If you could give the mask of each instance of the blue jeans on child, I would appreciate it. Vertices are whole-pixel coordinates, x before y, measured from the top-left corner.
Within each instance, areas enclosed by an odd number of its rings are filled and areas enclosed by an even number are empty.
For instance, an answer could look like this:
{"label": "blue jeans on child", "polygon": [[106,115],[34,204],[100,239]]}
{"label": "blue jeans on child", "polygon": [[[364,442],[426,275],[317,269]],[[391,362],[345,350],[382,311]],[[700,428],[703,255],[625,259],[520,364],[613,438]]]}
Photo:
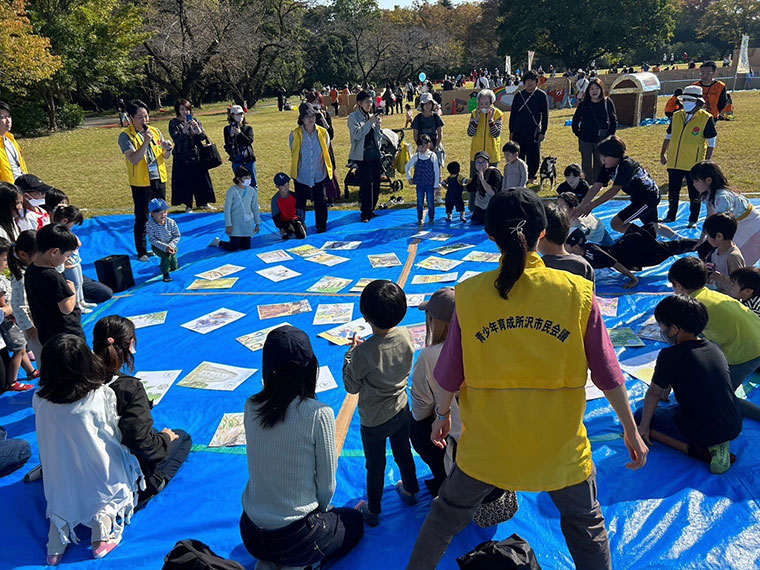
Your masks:
{"label": "blue jeans on child", "polygon": [[424,221],[424,203],[426,197],[427,199],[429,221],[432,223],[435,217],[435,193],[433,187],[423,188],[418,185],[416,189],[417,197],[417,213],[418,221],[420,222]]}
{"label": "blue jeans on child", "polygon": [[[732,386],[734,390],[738,389],[752,373],[760,367],[760,357],[741,364],[729,365],[729,370]],[[743,398],[738,398],[739,406],[742,416],[749,419],[760,420],[760,407],[753,403]]]}
{"label": "blue jeans on child", "polygon": [[23,439],[8,439],[6,430],[0,427],[0,477],[7,475],[24,465],[31,455],[30,443]]}

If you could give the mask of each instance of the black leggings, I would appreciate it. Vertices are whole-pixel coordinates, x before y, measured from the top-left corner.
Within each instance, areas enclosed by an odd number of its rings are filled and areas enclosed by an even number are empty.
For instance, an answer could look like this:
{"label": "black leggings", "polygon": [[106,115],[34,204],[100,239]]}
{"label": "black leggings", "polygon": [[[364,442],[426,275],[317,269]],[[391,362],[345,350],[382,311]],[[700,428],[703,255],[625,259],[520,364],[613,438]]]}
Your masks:
{"label": "black leggings", "polygon": [[428,487],[432,494],[436,494],[447,475],[444,465],[445,449],[438,448],[431,440],[431,428],[434,421],[434,415],[419,421],[412,419],[410,427],[410,437],[412,445],[417,452],[430,469],[433,475],[433,481]]}

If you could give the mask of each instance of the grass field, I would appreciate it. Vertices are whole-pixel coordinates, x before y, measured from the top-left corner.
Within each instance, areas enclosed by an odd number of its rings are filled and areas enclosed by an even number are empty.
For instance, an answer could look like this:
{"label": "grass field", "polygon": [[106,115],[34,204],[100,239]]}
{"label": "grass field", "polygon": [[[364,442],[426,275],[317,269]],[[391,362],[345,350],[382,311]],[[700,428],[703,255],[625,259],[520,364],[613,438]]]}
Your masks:
{"label": "grass field", "polygon": [[[66,192],[73,203],[95,215],[131,212],[132,202],[125,170],[125,160],[116,143],[120,128],[93,127],[58,133],[47,136],[20,140],[30,172]],[[731,185],[748,194],[756,194],[760,165],[760,91],[735,92],[736,118],[731,122],[718,122],[719,139],[714,158],[726,172]],[[261,207],[268,210],[270,198],[276,190],[271,180],[277,171],[289,171],[288,133],[296,125],[297,111],[279,113],[275,107],[264,100],[248,114],[248,122],[254,127]],[[659,162],[659,153],[666,126],[657,125],[619,130],[619,134],[627,144],[630,156],[639,161],[654,175],[663,190],[667,188],[667,171]],[[557,156],[560,176],[566,164],[581,161],[576,138],[564,123],[572,117],[572,110],[551,111],[549,129],[542,150],[544,155]],[[445,116],[444,139],[448,160],[458,160],[466,173],[468,167],[470,139],[466,135],[467,115]],[[200,115],[207,133],[217,144],[224,158],[222,130],[226,123],[225,104],[207,105]],[[349,140],[345,118],[338,118],[334,120],[335,134],[334,148],[341,184],[346,172],[345,166],[349,150]],[[225,192],[231,183],[232,173],[228,162],[211,172],[217,198],[217,205],[223,205]],[[167,136],[170,115],[154,113],[151,122]],[[383,127],[403,128],[404,115],[384,116]],[[408,205],[415,202],[414,188],[407,184],[402,195]],[[349,203],[338,207],[356,207],[358,188],[351,188]],[[658,106],[660,110],[664,107],[665,99],[661,98]],[[550,195],[547,187],[541,194]]]}

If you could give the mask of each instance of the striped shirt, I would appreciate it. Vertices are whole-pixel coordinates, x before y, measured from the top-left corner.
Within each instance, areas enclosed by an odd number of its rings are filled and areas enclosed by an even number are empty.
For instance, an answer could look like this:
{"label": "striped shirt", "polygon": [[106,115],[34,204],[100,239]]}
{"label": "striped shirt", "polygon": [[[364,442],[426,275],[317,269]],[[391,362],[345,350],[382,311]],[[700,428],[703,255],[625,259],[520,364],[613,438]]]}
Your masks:
{"label": "striped shirt", "polygon": [[178,226],[174,220],[168,217],[164,225],[159,224],[151,217],[146,224],[146,233],[149,241],[153,247],[162,251],[167,251],[170,245],[176,248],[180,240],[181,236]]}

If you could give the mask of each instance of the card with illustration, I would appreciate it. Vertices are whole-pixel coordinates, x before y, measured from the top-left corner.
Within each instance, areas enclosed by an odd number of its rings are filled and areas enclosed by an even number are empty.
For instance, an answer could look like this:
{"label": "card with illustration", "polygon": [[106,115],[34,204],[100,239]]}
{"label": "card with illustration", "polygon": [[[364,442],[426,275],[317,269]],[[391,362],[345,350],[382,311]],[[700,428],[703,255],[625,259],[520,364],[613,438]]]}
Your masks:
{"label": "card with illustration", "polygon": [[134,376],[138,378],[144,386],[148,399],[154,406],[159,404],[168,391],[171,386],[181,374],[181,370],[168,370],[166,371],[144,371],[135,373]]}
{"label": "card with illustration", "polygon": [[257,255],[263,262],[269,264],[274,263],[278,263],[294,259],[288,253],[283,250],[274,250],[274,251],[259,253]]}
{"label": "card with illustration", "polygon": [[615,317],[617,316],[619,298],[600,297],[596,297],[597,301],[599,305],[602,316]]}
{"label": "card with illustration", "polygon": [[280,282],[295,277],[300,276],[301,274],[286,267],[281,265],[277,265],[260,270],[257,270],[256,273],[269,280],[275,282]]}
{"label": "card with illustration", "polygon": [[339,387],[331,371],[328,366],[321,366],[319,369],[316,388],[316,393],[328,391]]}
{"label": "card with illustration", "polygon": [[439,232],[425,231],[421,231],[411,237],[417,238],[421,240],[446,241],[452,237],[452,234],[448,234]]}
{"label": "card with illustration", "polygon": [[125,317],[134,323],[135,329],[137,329],[164,324],[167,317],[168,311],[160,311],[162,312],[157,312]]}
{"label": "card with illustration", "polygon": [[402,265],[400,261],[395,253],[368,255],[369,260],[373,268],[379,268],[399,266]]}
{"label": "card with illustration", "polygon": [[473,245],[462,243],[456,243],[438,247],[431,251],[440,255],[445,255],[466,249],[476,247]]}
{"label": "card with illustration", "polygon": [[245,267],[230,264],[226,264],[218,268],[194,275],[196,277],[208,280],[214,280],[223,278],[245,269]]}
{"label": "card with illustration", "polygon": [[239,337],[235,339],[251,351],[256,351],[262,349],[267,336],[271,331],[282,326],[291,325],[287,322],[283,322],[275,325]]}
{"label": "card with illustration", "polygon": [[322,251],[312,245],[306,244],[299,246],[287,249],[287,251],[296,255],[300,257],[305,258],[317,254],[322,253]]}
{"label": "card with illustration", "polygon": [[630,327],[620,327],[607,330],[612,341],[613,347],[641,347],[646,345],[634,332]]}
{"label": "card with illustration", "polygon": [[362,292],[366,286],[374,280],[373,278],[360,278],[358,282],[348,291],[353,293],[358,292]]}
{"label": "card with illustration", "polygon": [[620,363],[621,369],[628,374],[648,384],[651,383],[654,373],[657,357],[660,351],[656,350],[645,353],[624,361]]}
{"label": "card with illustration", "polygon": [[416,266],[424,269],[448,272],[464,262],[462,260],[448,259],[434,256],[430,256],[416,264]]}
{"label": "card with illustration", "polygon": [[331,267],[350,260],[348,258],[335,255],[329,253],[322,252],[303,258],[308,261]]}
{"label": "card with illustration", "polygon": [[469,270],[464,272],[458,280],[458,284],[470,278],[481,274],[483,272],[475,271],[471,271]]}
{"label": "card with illustration", "polygon": [[242,446],[246,445],[244,422],[244,413],[225,413],[222,418],[212,439],[207,447],[225,447]]}
{"label": "card with illustration", "polygon": [[203,361],[176,385],[191,388],[224,391],[233,391],[248,378],[255,373],[257,369],[242,368],[218,363]]}
{"label": "card with illustration", "polygon": [[419,350],[425,347],[426,345],[427,328],[425,323],[417,323],[419,324],[407,325],[406,328],[411,333],[414,349],[415,351]]}
{"label": "card with illustration", "polygon": [[187,288],[189,290],[202,290],[225,289],[229,289],[233,287],[239,278],[236,277],[232,278],[222,278],[213,280],[201,279],[194,280]]}
{"label": "card with illustration", "polygon": [[353,280],[343,278],[328,276],[324,276],[319,280],[307,289],[307,292],[320,293],[337,293],[350,284]]}
{"label": "card with illustration", "polygon": [[305,299],[298,301],[288,302],[264,305],[259,305],[257,308],[260,321],[268,319],[294,315],[312,311],[309,301]]}
{"label": "card with illustration", "polygon": [[646,320],[637,334],[641,339],[663,342],[660,330],[660,327],[655,318],[652,316]]}
{"label": "card with illustration", "polygon": [[354,303],[337,303],[335,304],[320,304],[317,309],[316,313],[313,320],[313,325],[331,325],[348,323],[352,320],[354,307]]}
{"label": "card with illustration", "polygon": [[361,317],[350,322],[333,328],[317,335],[337,345],[349,345],[355,333],[360,339],[365,339],[372,334],[371,326]]}
{"label": "card with illustration", "polygon": [[361,245],[362,241],[327,241],[322,247],[323,250],[352,250],[356,249]]}
{"label": "card with illustration", "polygon": [[466,255],[462,261],[477,262],[498,263],[502,254],[497,253],[478,251],[472,251]]}
{"label": "card with illustration", "polygon": [[420,284],[437,283],[452,282],[457,280],[458,276],[457,271],[452,273],[446,273],[435,275],[415,275],[412,280],[412,284]]}
{"label": "card with illustration", "polygon": [[203,316],[199,317],[181,325],[182,327],[197,333],[204,334],[214,331],[245,316],[245,314],[232,310],[224,308],[218,310]]}
{"label": "card with illustration", "polygon": [[425,299],[425,294],[406,294],[407,307],[410,308],[415,307],[419,307]]}

